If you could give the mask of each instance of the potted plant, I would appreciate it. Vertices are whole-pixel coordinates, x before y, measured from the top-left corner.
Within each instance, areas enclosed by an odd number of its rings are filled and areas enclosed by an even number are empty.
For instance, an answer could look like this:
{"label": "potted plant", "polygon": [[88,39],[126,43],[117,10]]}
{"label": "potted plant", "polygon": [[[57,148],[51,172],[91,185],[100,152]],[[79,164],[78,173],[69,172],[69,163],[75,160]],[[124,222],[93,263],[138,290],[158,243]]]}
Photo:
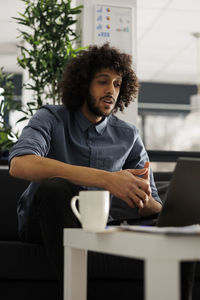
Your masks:
{"label": "potted plant", "polygon": [[24,83],[24,88],[33,91],[32,97],[21,110],[24,114],[24,117],[19,120],[21,121],[30,118],[39,107],[45,103],[59,104],[60,102],[59,83],[62,77],[63,69],[72,57],[75,57],[78,51],[82,50],[84,48],[76,48],[76,43],[78,39],[76,32],[75,25],[77,21],[76,17],[81,11],[82,6],[72,8],[71,4],[72,0],[28,0],[20,0],[24,2],[25,8],[24,13],[19,13],[19,17],[14,18],[20,26],[19,33],[20,33],[19,38],[24,42],[19,47],[20,51],[20,55],[17,59],[20,66],[29,73],[29,81]]}

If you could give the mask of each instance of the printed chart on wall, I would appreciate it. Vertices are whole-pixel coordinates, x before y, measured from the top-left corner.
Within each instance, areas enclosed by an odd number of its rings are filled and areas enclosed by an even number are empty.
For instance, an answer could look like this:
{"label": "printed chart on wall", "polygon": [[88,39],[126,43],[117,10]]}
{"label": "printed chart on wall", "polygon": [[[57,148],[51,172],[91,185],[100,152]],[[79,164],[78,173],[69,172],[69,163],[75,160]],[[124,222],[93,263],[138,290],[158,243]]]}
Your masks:
{"label": "printed chart on wall", "polygon": [[126,7],[111,6],[99,5],[95,5],[95,18],[94,43],[98,45],[102,45],[106,42],[110,42],[111,45],[116,47],[127,53],[132,54],[132,8]]}

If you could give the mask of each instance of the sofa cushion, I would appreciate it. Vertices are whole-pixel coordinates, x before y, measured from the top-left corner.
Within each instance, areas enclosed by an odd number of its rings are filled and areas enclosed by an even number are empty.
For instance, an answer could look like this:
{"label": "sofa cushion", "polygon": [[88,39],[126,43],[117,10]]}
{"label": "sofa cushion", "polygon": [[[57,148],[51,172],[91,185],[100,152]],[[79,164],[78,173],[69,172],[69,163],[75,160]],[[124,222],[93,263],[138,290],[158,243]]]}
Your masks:
{"label": "sofa cushion", "polygon": [[[55,280],[57,275],[53,272],[46,256],[44,246],[37,244],[25,243],[17,241],[0,241],[0,279],[15,279],[20,280],[24,279],[29,280]],[[88,259],[88,266],[89,278],[95,278],[138,279],[143,279],[143,262],[141,261],[132,259],[92,252],[89,252]]]}
{"label": "sofa cushion", "polygon": [[5,167],[4,169],[0,169],[1,196],[0,207],[0,239],[3,240],[17,240],[18,238],[18,231],[17,210],[17,202],[20,196],[27,186],[28,182],[23,180],[17,179],[10,176],[9,173],[8,168]]}
{"label": "sofa cushion", "polygon": [[44,280],[14,280],[9,280],[11,279],[3,280],[1,278],[0,282],[1,300],[57,300],[58,298],[58,282],[54,280]]}
{"label": "sofa cushion", "polygon": [[41,280],[45,279],[49,280],[56,279],[56,277],[51,268],[46,256],[44,246],[36,244],[24,243],[17,241],[0,241],[0,279],[17,279],[21,280],[22,279]]}

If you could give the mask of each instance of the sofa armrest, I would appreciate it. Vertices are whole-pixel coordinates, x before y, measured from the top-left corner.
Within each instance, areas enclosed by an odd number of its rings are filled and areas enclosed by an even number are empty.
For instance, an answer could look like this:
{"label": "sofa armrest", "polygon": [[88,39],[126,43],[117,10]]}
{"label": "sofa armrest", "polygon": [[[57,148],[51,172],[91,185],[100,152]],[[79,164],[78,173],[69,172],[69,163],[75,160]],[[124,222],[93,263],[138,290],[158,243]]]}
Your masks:
{"label": "sofa armrest", "polygon": [[17,208],[17,202],[20,196],[25,189],[28,185],[28,182],[23,180],[17,179],[13,177],[12,178],[9,174],[8,168],[1,168],[0,171],[1,194],[0,209],[0,239],[3,240],[14,240],[18,239],[18,231]]}

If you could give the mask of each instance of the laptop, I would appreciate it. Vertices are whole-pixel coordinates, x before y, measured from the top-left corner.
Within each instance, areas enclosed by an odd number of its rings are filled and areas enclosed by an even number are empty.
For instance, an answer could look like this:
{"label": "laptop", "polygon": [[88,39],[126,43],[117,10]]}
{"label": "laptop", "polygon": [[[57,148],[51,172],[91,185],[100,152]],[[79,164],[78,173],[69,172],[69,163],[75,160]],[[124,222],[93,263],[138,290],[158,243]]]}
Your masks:
{"label": "laptop", "polygon": [[169,184],[163,203],[162,209],[160,213],[146,217],[141,217],[137,219],[126,219],[126,221],[123,219],[115,220],[108,223],[110,227],[110,225],[121,225],[125,228],[136,225],[140,225],[144,226],[144,230],[146,230],[145,226],[170,227],[178,227],[187,226],[195,224],[200,224],[200,158],[178,158],[175,169],[173,173],[172,178]]}
{"label": "laptop", "polygon": [[196,224],[200,224],[200,159],[196,158],[179,158],[178,160],[164,200],[163,206],[155,225],[159,227],[174,226],[186,226]]}

